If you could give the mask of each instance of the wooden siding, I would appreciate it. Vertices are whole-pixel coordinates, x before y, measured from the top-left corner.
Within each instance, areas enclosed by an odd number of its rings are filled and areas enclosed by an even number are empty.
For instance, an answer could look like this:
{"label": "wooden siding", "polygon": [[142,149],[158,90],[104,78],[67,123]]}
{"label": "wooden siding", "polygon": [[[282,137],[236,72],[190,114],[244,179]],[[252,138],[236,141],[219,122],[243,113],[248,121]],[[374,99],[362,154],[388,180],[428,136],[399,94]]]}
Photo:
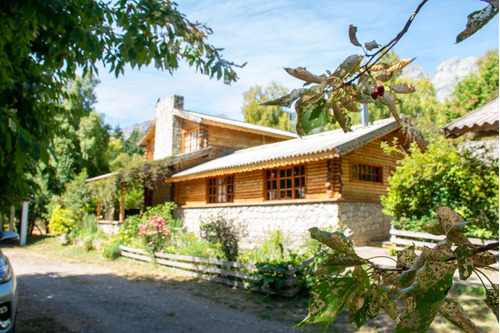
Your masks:
{"label": "wooden siding", "polygon": [[234,181],[234,202],[236,203],[247,202],[264,201],[264,197],[263,193],[264,189],[263,176],[263,171],[258,170],[250,172],[235,174]]}
{"label": "wooden siding", "polygon": [[306,199],[322,199],[327,198],[327,189],[328,175],[327,160],[323,160],[321,161],[311,162],[306,165]]}
{"label": "wooden siding", "polygon": [[233,151],[269,143],[273,143],[283,141],[283,140],[267,136],[250,133],[209,125],[208,128],[208,146],[225,149],[229,149]]}
{"label": "wooden siding", "polygon": [[[382,141],[385,140],[392,142],[393,134],[377,140],[373,141],[351,153],[341,157],[341,173],[340,177],[341,183],[341,194],[343,199],[351,201],[376,202],[380,202],[380,196],[387,194],[388,180],[390,174],[390,170],[396,166],[396,161],[402,158],[401,154],[390,156],[385,154],[380,146]],[[355,162],[372,166],[377,166],[382,168],[382,175],[383,181],[380,183],[355,180],[351,179],[351,162]]]}
{"label": "wooden siding", "polygon": [[[234,175],[234,203],[262,202],[266,201],[264,195],[264,174],[265,170],[256,170],[251,172],[238,173]],[[306,165],[306,200],[323,199],[328,198],[326,185],[328,177],[327,168],[328,164],[327,160],[323,160],[310,163]],[[185,205],[189,206],[193,206],[206,204],[206,178],[178,182],[175,184],[176,190],[176,202],[181,206]],[[304,199],[297,199],[298,202]],[[189,188],[189,193],[186,189]]]}

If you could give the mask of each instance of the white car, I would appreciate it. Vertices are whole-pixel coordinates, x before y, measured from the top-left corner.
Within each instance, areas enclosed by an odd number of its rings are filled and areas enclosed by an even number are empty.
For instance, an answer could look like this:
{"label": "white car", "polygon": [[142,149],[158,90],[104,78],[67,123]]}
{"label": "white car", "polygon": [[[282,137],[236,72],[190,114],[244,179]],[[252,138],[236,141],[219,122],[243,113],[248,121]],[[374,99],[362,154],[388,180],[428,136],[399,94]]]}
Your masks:
{"label": "white car", "polygon": [[[0,251],[0,333],[9,332],[14,332],[16,319],[18,294],[16,277],[9,261],[7,257]],[[2,231],[4,232],[0,232],[0,245],[16,243],[19,239],[19,235],[14,232]]]}

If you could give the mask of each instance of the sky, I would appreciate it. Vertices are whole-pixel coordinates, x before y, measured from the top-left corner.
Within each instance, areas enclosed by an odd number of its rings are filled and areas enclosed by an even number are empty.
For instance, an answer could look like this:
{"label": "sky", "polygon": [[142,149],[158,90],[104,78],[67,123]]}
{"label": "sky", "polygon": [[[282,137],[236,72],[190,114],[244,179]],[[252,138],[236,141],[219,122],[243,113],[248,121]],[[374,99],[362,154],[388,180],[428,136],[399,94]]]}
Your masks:
{"label": "sky", "polygon": [[[96,111],[105,115],[104,120],[114,128],[118,125],[122,128],[155,118],[155,108],[157,100],[176,95],[184,96],[184,109],[212,115],[223,115],[231,119],[242,120],[243,92],[256,85],[264,87],[275,81],[291,89],[302,87],[302,82],[288,75],[282,68],[305,67],[318,76],[328,70],[333,72],[344,59],[353,54],[362,54],[362,50],[349,42],[348,31],[350,23],[358,28],[357,38],[362,44],[374,40],[383,45],[393,39],[402,29],[421,0],[301,0],[178,0],[178,9],[192,22],[196,21],[207,24],[214,32],[208,39],[209,43],[219,48],[224,48],[223,55],[225,59],[239,64],[248,63],[243,69],[235,69],[240,80],[229,85],[195,71],[185,63],[172,75],[165,71],[158,71],[153,66],[139,70],[125,69],[125,75],[117,78],[104,67],[99,70],[100,83],[96,89],[97,101],[95,107]],[[486,7],[487,3],[479,0],[429,0],[419,12],[408,31],[394,48],[400,59],[417,58],[413,62],[432,74],[438,65],[450,58],[457,57],[461,60],[470,56],[481,57],[489,50],[499,49],[499,20],[498,15],[480,31],[461,43],[455,44],[456,35],[465,29],[468,14]]]}

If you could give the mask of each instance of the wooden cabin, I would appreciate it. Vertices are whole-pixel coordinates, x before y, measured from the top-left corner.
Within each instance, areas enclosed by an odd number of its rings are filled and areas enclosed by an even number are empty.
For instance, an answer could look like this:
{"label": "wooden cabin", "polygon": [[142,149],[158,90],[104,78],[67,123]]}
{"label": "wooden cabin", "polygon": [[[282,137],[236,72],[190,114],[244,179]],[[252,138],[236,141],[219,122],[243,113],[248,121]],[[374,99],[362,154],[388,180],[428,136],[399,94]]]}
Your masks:
{"label": "wooden cabin", "polygon": [[185,226],[194,231],[198,230],[200,218],[221,215],[237,224],[243,225],[247,233],[246,241],[248,246],[265,239],[272,232],[279,229],[294,243],[299,243],[308,235],[307,230],[312,226],[336,228],[341,224],[353,230],[355,243],[360,244],[386,239],[389,235],[390,220],[381,213],[380,197],[386,193],[390,175],[401,156],[388,156],[381,150],[382,141],[392,142],[394,137],[398,137],[401,145],[406,148],[410,145],[399,125],[392,118],[364,126],[353,126],[353,132],[345,133],[341,130],[331,131],[276,143],[239,150],[227,155],[186,169],[171,176],[166,182],[174,184],[174,200],[179,206],[177,216],[183,219]]}
{"label": "wooden cabin", "polygon": [[392,142],[396,136],[402,149],[407,149],[410,144],[399,125],[391,118],[364,125],[354,126],[348,134],[339,129],[299,138],[296,134],[253,124],[183,110],[183,97],[173,96],[157,103],[157,117],[138,144],[146,148],[145,158],[149,160],[165,160],[172,172],[170,177],[159,181],[144,194],[147,207],[173,200],[178,206],[174,216],[183,220],[183,226],[198,234],[201,219],[221,216],[239,226],[241,232],[240,247],[252,247],[266,240],[273,232],[280,230],[290,243],[298,245],[309,237],[308,229],[312,227],[329,228],[349,227],[353,232],[355,244],[362,245],[375,241],[384,240],[389,237],[390,219],[382,214],[380,197],[386,193],[391,172],[402,155],[387,156],[380,147],[383,141]]}

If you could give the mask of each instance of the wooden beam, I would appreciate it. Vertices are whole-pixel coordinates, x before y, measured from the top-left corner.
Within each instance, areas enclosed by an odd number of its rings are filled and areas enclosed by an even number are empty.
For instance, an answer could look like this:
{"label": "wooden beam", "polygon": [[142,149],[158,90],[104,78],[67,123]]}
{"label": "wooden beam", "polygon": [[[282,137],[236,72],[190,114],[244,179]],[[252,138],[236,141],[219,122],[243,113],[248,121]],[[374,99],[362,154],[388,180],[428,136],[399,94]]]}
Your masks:
{"label": "wooden beam", "polygon": [[124,184],[121,184],[121,197],[120,206],[119,217],[119,221],[122,222],[125,220],[125,188]]}

